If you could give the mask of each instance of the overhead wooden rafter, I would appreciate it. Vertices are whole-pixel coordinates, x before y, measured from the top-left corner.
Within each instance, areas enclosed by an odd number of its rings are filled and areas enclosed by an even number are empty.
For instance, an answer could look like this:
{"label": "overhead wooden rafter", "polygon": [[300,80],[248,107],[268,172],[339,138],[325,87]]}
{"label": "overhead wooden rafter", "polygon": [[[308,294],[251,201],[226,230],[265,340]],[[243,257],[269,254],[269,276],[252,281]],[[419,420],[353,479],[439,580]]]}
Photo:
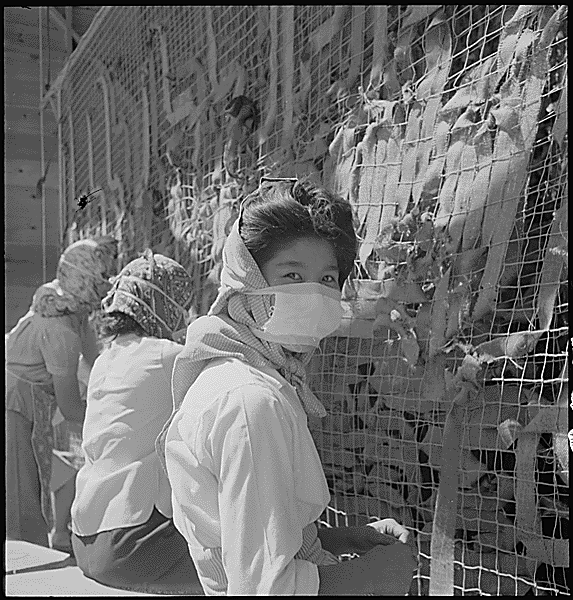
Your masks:
{"label": "overhead wooden rafter", "polygon": [[53,18],[56,23],[65,30],[68,35],[72,37],[75,42],[78,43],[81,37],[72,27],[71,20],[71,11],[72,7],[65,7],[66,17],[64,18],[60,12],[54,7],[49,7],[49,14],[51,18]]}

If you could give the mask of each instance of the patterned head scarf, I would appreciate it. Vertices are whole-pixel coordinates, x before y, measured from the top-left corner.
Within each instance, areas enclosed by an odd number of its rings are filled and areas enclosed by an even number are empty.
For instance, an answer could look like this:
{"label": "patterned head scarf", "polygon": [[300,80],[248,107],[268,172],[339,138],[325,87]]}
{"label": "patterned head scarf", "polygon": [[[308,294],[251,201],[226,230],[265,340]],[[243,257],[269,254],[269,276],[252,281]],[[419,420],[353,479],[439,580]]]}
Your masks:
{"label": "patterned head scarf", "polygon": [[306,384],[306,366],[312,357],[314,351],[295,355],[287,351],[279,344],[262,340],[255,336],[251,329],[260,329],[271,318],[271,296],[252,296],[244,293],[269,287],[258,266],[241,238],[239,231],[240,219],[236,219],[223,249],[223,266],[221,274],[221,284],[218,296],[209,310],[208,316],[218,315],[227,322],[234,325],[245,345],[244,351],[246,360],[255,366],[261,363],[260,356],[265,363],[278,370],[295,388],[305,410],[311,416],[324,417],[326,412],[323,406]]}
{"label": "patterned head scarf", "polygon": [[33,312],[38,313],[45,317],[53,317],[80,312],[90,312],[99,308],[101,300],[110,288],[109,277],[115,272],[115,261],[117,257],[117,242],[113,237],[105,236],[104,237],[84,239],[71,244],[63,253],[60,258],[57,269],[57,279],[45,284],[38,289],[34,295],[31,308]]}
{"label": "patterned head scarf", "polygon": [[165,469],[165,439],[169,425],[182,403],[189,388],[197,378],[209,360],[222,357],[237,358],[255,367],[273,367],[294,387],[307,415],[315,417],[327,416],[324,407],[307,385],[305,365],[310,361],[313,352],[295,355],[287,351],[279,344],[264,341],[254,335],[251,329],[262,326],[270,317],[271,305],[267,296],[247,296],[244,292],[269,287],[239,233],[239,219],[237,219],[231,229],[223,250],[223,266],[219,293],[207,316],[199,318],[188,327],[185,347],[175,360],[172,378],[173,400],[173,413],[156,441],[156,449]]}
{"label": "patterned head scarf", "polygon": [[176,261],[147,249],[141,257],[134,260],[126,266],[114,280],[112,288],[102,302],[103,313],[121,312],[133,318],[149,336],[172,339],[174,335],[186,322],[187,310],[193,296],[192,280],[186,270]]}

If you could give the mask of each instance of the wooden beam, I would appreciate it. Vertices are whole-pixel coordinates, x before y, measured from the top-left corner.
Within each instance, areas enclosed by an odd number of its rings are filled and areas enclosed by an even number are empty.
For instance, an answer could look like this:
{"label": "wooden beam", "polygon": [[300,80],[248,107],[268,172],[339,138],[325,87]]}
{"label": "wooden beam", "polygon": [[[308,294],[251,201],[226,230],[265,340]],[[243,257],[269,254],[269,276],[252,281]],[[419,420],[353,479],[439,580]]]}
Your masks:
{"label": "wooden beam", "polygon": [[73,28],[72,27],[72,7],[66,6],[64,8],[65,13],[66,35],[66,51],[68,55],[73,52],[72,35]]}
{"label": "wooden beam", "polygon": [[[41,229],[42,251],[42,274],[44,281],[46,277],[46,260],[45,256],[46,252],[46,191],[44,185],[45,179],[47,175],[46,171],[44,147],[44,109],[42,106],[39,113],[40,121],[40,156],[41,166],[40,170],[43,175],[37,185],[41,202]],[[44,94],[45,88],[49,86],[50,82],[48,76],[48,84],[46,87],[44,73],[43,42],[43,33],[42,10],[40,7],[39,18],[39,48],[40,52],[39,75],[39,82],[40,86],[39,93],[41,99]],[[49,13],[46,14],[48,29],[49,27]]]}
{"label": "wooden beam", "polygon": [[68,25],[67,19],[64,19],[59,11],[54,7],[49,7],[49,13],[50,19],[53,19],[59,26],[63,28],[67,35],[71,35],[75,42],[79,42],[81,36],[71,28],[71,23]]}
{"label": "wooden beam", "polygon": [[101,7],[84,7],[74,6],[72,10],[72,21],[74,29],[83,36],[88,29],[95,16]]}
{"label": "wooden beam", "polygon": [[[26,88],[16,89],[12,85],[10,90],[5,92],[5,107],[15,107],[26,108],[31,111],[38,111],[40,100],[38,93],[38,86],[39,76],[36,79],[36,84],[32,90],[30,85]],[[31,84],[31,82],[23,82],[24,84]],[[53,116],[51,112],[50,110],[50,116]]]}

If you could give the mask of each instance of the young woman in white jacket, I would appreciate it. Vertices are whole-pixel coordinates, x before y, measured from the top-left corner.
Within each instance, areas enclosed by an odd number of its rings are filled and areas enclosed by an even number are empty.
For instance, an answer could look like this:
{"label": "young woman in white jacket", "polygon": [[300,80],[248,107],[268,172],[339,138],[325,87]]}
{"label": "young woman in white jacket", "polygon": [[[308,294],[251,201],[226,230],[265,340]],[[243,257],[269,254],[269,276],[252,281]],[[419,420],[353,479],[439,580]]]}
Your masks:
{"label": "young woman in white jacket", "polygon": [[[306,384],[305,367],[321,339],[335,332],[341,321],[341,287],[351,271],[357,251],[350,204],[322,189],[294,180],[263,180],[258,190],[245,199],[224,247],[220,292],[207,316],[197,319],[188,328],[185,348],[176,358],[173,377],[174,414],[158,441],[159,454],[164,457],[173,493],[174,523],[187,541],[206,595],[327,595],[350,594],[403,595],[409,590],[416,562],[406,529],[390,518],[366,526],[335,529],[317,527],[316,522],[331,500],[319,457],[307,424],[307,416],[325,416],[325,409]],[[339,562],[337,555],[350,552],[362,554],[354,560]],[[391,534],[396,542],[388,545],[388,537],[381,534]]]}

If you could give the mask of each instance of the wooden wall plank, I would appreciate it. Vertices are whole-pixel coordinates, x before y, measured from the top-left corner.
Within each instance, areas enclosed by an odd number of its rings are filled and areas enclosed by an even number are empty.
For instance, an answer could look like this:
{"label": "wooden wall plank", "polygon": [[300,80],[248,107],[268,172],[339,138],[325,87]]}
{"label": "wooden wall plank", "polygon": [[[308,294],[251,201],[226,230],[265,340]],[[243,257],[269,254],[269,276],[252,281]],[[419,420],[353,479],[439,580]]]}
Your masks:
{"label": "wooden wall plank", "polygon": [[[41,196],[38,195],[36,185],[21,186],[7,185],[5,188],[5,210],[8,214],[5,215],[6,219],[6,229],[12,223],[30,223],[39,225],[41,221]],[[57,225],[57,217],[59,198],[58,190],[45,189],[46,203],[53,208],[47,212],[47,217],[48,223],[52,222]]]}
{"label": "wooden wall plank", "polygon": [[[41,140],[39,135],[28,135],[17,133],[9,129],[5,133],[5,153],[13,160],[18,160],[22,159],[29,160],[39,160],[41,155]],[[54,135],[44,135],[44,144],[45,160],[47,161],[51,155],[53,155],[52,162],[58,161],[58,138]]]}
{"label": "wooden wall plank", "polygon": [[[19,106],[32,108],[39,111],[40,105],[39,74],[35,78],[29,77],[28,80],[18,80],[6,78],[5,93],[5,106],[15,107]],[[52,109],[51,103],[48,103],[44,112],[44,118],[46,123],[51,121],[55,123],[55,115]],[[51,129],[55,132],[55,126]]]}
{"label": "wooden wall plank", "polygon": [[[17,44],[25,46],[37,46],[39,38],[39,28],[36,26],[32,26],[14,22],[10,23],[5,20],[4,35],[5,33],[5,41],[11,44]],[[64,34],[63,29],[57,27],[52,20],[51,23],[49,41],[47,36],[48,31],[44,19],[43,42],[46,53],[48,48],[52,51],[65,53],[66,49]]]}
{"label": "wooden wall plank", "polygon": [[[5,185],[28,186],[35,186],[38,181],[42,177],[40,161],[24,160],[15,160],[7,159],[5,162]],[[57,163],[51,165],[46,180],[45,187],[57,190],[59,181]]]}
{"label": "wooden wall plank", "polygon": [[42,241],[41,234],[41,228],[35,227],[34,229],[30,228],[7,229],[5,232],[5,243],[9,243],[18,244],[24,246],[37,246],[41,248]]}
{"label": "wooden wall plank", "polygon": [[[32,85],[29,85],[29,89],[17,89],[21,86],[14,86],[16,89],[13,89],[9,92],[5,93],[5,106],[16,107],[16,106],[25,107],[31,109],[39,110],[40,105],[39,76],[37,82],[36,89],[32,90]],[[50,115],[54,115],[49,107],[45,112],[45,116],[49,112]]]}
{"label": "wooden wall plank", "polygon": [[[12,283],[9,286],[9,292],[5,296],[5,333],[8,333],[27,312],[35,291],[43,282],[41,281],[42,273],[41,268],[35,278],[35,284],[32,286],[20,285]],[[54,277],[48,278],[53,279]]]}
{"label": "wooden wall plank", "polygon": [[[5,57],[4,67],[5,75],[5,84],[6,88],[16,85],[21,85],[21,82],[34,83],[39,94],[39,58],[37,61],[26,54],[18,56],[18,53],[10,52]],[[50,75],[53,83],[64,65],[64,62],[60,61],[50,61]],[[48,62],[46,57],[44,72],[47,80],[47,70]]]}
{"label": "wooden wall plank", "polygon": [[[39,39],[34,46],[26,46],[22,44],[18,44],[11,42],[5,42],[4,47],[4,54],[5,58],[9,58],[12,63],[30,61],[39,65],[40,54],[39,49]],[[46,69],[49,61],[51,67],[61,67],[69,57],[70,55],[64,52],[51,51],[49,54],[45,50],[43,58]]]}
{"label": "wooden wall plank", "polygon": [[[41,279],[42,261],[42,250],[41,246],[20,246],[19,250],[24,252],[21,256],[26,257],[13,262],[9,259],[6,264],[6,274],[7,278],[10,282],[21,286],[32,287],[37,285],[39,271]],[[47,270],[55,273],[59,256],[59,249],[51,248],[46,253],[46,262]]]}
{"label": "wooden wall plank", "polygon": [[[24,10],[20,7],[4,7],[4,15],[5,29],[18,26],[38,29],[39,15],[39,7],[33,7],[32,10]],[[57,25],[53,20],[50,24],[50,34],[55,36],[58,32]],[[45,8],[43,17],[45,30],[47,34],[45,15]]]}
{"label": "wooden wall plank", "polygon": [[19,24],[32,27],[38,27],[39,11],[38,7],[33,7],[29,9],[22,7],[17,7],[9,6],[4,8],[4,16],[5,26],[10,23]]}
{"label": "wooden wall plank", "polygon": [[[37,190],[35,186],[22,186],[6,185],[5,190],[5,234],[20,229],[41,230],[41,197],[37,195]],[[45,189],[46,207],[47,239],[53,238],[51,243],[58,245],[59,211],[59,195],[57,190]]]}
{"label": "wooden wall plank", "polygon": [[27,107],[9,106],[5,107],[5,116],[6,130],[16,134],[40,136],[40,122],[39,109],[31,109]]}
{"label": "wooden wall plank", "polygon": [[6,230],[5,233],[5,243],[7,243],[25,246],[37,246],[41,248],[42,240],[40,227],[21,228]]}
{"label": "wooden wall plank", "polygon": [[[14,134],[40,136],[40,111],[38,107],[24,107],[11,105],[13,106],[5,106],[5,123],[6,131],[10,131]],[[56,121],[50,110],[44,110],[44,135],[55,135],[57,132]]]}
{"label": "wooden wall plank", "polygon": [[[39,7],[34,7],[27,9],[20,7],[5,7],[4,12],[4,16],[5,22],[38,28]],[[72,7],[72,24],[78,34],[83,34],[87,29],[93,18],[101,7],[77,6]],[[51,29],[59,29],[54,20],[50,19],[50,23]],[[55,7],[62,15],[63,7]],[[45,26],[45,12],[43,17]]]}
{"label": "wooden wall plank", "polygon": [[[9,264],[9,268],[13,270],[18,265],[30,263],[36,265],[41,264],[42,245],[25,245],[14,243],[5,243],[5,263]],[[59,258],[60,252],[60,246],[46,245],[46,254],[48,265],[52,264],[55,267]]]}
{"label": "wooden wall plank", "polygon": [[[5,44],[5,68],[15,67],[20,69],[25,68],[39,69],[40,57],[38,43],[34,46],[23,46],[20,44],[12,46]],[[45,70],[49,64],[51,69],[60,68],[65,64],[69,57],[66,53],[52,53],[48,56],[45,52],[43,58]]]}
{"label": "wooden wall plank", "polygon": [[[40,56],[38,18],[38,6],[29,10],[19,7],[5,7],[4,13],[5,131],[5,186],[4,205],[5,227],[5,326],[8,331],[27,310],[34,291],[43,282],[42,263],[42,221],[41,198],[36,197],[36,186],[41,176],[39,111],[40,107]],[[46,204],[46,258],[48,267],[47,280],[53,279],[60,250],[59,229],[58,157],[57,152],[49,170],[45,188]],[[45,79],[54,82],[69,56],[66,52],[65,31],[51,19],[49,41],[44,20],[43,39],[43,66]],[[55,116],[49,104],[44,114],[46,140],[45,147],[47,155],[57,148],[57,132]]]}

